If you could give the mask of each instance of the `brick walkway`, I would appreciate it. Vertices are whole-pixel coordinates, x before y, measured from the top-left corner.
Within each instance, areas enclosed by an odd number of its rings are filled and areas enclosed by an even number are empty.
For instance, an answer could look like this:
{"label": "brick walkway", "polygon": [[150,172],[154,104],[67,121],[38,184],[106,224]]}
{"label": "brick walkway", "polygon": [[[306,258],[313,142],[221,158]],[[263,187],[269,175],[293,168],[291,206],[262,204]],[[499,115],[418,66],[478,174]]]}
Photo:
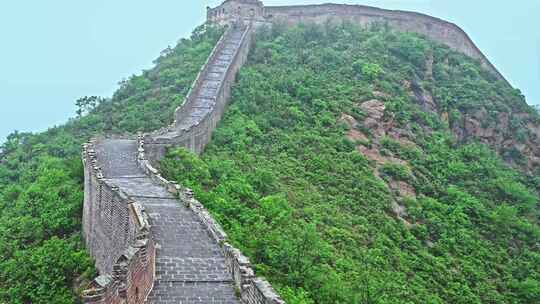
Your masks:
{"label": "brick walkway", "polygon": [[180,303],[184,304],[199,303],[229,304],[240,303],[235,294],[232,278],[225,265],[224,258],[219,246],[209,235],[202,224],[198,221],[193,212],[176,199],[163,187],[155,183],[138,168],[136,160],[137,154],[137,142],[133,140],[105,140],[99,142],[96,147],[104,177],[112,182],[143,205],[149,214],[153,235],[158,246],[156,266],[156,280],[154,288],[148,299],[147,303],[158,304]]}
{"label": "brick walkway", "polygon": [[[116,139],[103,140],[96,144],[98,159],[105,178],[142,204],[149,215],[152,232],[157,245],[156,281],[147,303],[159,304],[179,303],[183,304],[200,303],[227,304],[240,303],[235,293],[232,276],[226,267],[223,254],[219,246],[210,236],[193,212],[176,199],[162,186],[156,183],[139,168],[137,162],[138,144],[136,140]],[[183,118],[178,124],[178,131],[191,128],[207,115],[215,106],[218,89],[225,78],[227,69],[232,62],[235,51],[240,46],[243,30],[234,30],[226,39],[225,45],[209,65],[210,71],[204,78],[194,103],[190,105]]]}
{"label": "brick walkway", "polygon": [[224,43],[224,45],[212,62],[208,62],[209,73],[203,75],[204,79],[202,79],[201,88],[191,104],[185,106],[187,111],[180,121],[177,122],[175,129],[168,133],[156,135],[154,139],[165,139],[177,137],[179,132],[186,131],[198,124],[212,111],[214,111],[216,106],[216,98],[220,87],[226,76],[227,69],[232,64],[233,58],[235,52],[240,46],[245,29],[238,29],[233,31]]}

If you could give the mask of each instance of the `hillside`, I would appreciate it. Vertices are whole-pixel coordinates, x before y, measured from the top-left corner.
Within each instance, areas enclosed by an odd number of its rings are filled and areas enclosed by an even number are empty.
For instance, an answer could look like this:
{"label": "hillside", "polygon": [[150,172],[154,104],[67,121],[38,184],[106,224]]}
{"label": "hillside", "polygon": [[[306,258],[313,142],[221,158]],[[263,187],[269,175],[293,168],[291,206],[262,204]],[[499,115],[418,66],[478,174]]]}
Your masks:
{"label": "hillside", "polygon": [[248,64],[241,72],[231,105],[206,152],[199,158],[182,149],[171,152],[161,165],[167,176],[193,188],[197,196],[219,219],[238,247],[256,263],[258,274],[267,276],[288,303],[534,303],[540,301],[538,204],[540,185],[538,166],[539,117],[520,94],[484,71],[476,61],[413,34],[397,34],[383,27],[366,30],[346,24],[336,27],[301,26],[289,29],[260,30]]}
{"label": "hillside", "polygon": [[77,116],[66,124],[38,134],[13,133],[0,150],[0,303],[77,303],[78,288],[95,276],[93,262],[83,247],[80,236],[83,199],[83,168],[81,162],[81,144],[100,134],[131,133],[154,130],[165,124],[169,123],[175,108],[181,103],[196,75],[223,30],[201,26],[194,31],[190,39],[182,39],[175,48],[165,50],[155,62],[155,67],[120,83],[120,87],[111,99],[89,97],[79,99],[81,117]]}
{"label": "hillside", "polygon": [[[201,159],[182,150],[173,151],[161,166],[169,176],[195,189],[198,198],[217,216],[238,247],[257,264],[259,274],[267,276],[289,303],[535,303],[540,299],[538,238],[538,194],[540,187],[538,168],[538,114],[528,107],[519,92],[504,85],[479,67],[478,63],[415,35],[393,33],[384,28],[362,30],[351,25],[334,28],[306,27],[260,31],[248,65],[242,70],[232,104],[210,147]],[[83,175],[80,159],[81,144],[96,135],[154,130],[169,122],[222,31],[202,26],[175,47],[164,51],[152,69],[122,82],[112,99],[86,98],[79,100],[81,116],[41,134],[13,134],[1,148],[0,163],[0,303],[76,303],[79,286],[96,274],[80,239]]]}

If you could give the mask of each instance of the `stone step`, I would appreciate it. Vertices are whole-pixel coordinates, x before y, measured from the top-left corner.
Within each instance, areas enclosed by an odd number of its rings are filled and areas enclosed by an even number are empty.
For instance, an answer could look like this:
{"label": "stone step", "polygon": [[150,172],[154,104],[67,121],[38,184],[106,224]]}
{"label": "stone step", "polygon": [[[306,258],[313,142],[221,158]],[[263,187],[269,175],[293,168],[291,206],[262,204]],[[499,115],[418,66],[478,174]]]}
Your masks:
{"label": "stone step", "polygon": [[224,45],[225,47],[225,48],[238,49],[239,45],[239,43],[232,42],[230,41],[226,41]]}
{"label": "stone step", "polygon": [[230,65],[230,61],[226,61],[218,59],[214,60],[211,64],[211,66],[215,66],[225,68],[229,66]]}
{"label": "stone step", "polygon": [[174,257],[158,257],[156,261],[156,280],[165,281],[204,282],[221,282],[231,280],[231,277],[226,266],[224,257],[210,258],[192,258],[180,256],[176,256]]}
{"label": "stone step", "polygon": [[217,65],[214,61],[209,67],[209,72],[214,73],[225,73],[226,71],[226,66],[221,66]]}
{"label": "stone step", "polygon": [[215,99],[212,98],[198,97],[194,102],[192,106],[194,108],[213,108],[215,105]]}
{"label": "stone step", "polygon": [[201,107],[192,107],[190,113],[190,114],[192,117],[203,118],[207,115],[211,113],[212,109],[211,108]]}
{"label": "stone step", "polygon": [[210,72],[209,74],[208,72],[206,79],[221,79],[224,75],[224,73],[214,73]]}
{"label": "stone step", "polygon": [[220,81],[208,80],[203,80],[202,87],[214,89],[220,88],[219,87],[221,83]]}
{"label": "stone step", "polygon": [[233,56],[231,55],[219,54],[217,58],[217,60],[221,61],[230,62],[228,63],[232,62]]}
{"label": "stone step", "polygon": [[234,54],[236,50],[236,48],[226,48],[222,49],[220,53],[226,55],[234,55]]}
{"label": "stone step", "polygon": [[201,88],[198,93],[197,96],[200,97],[215,98],[216,96],[217,91],[216,89],[202,88]]}
{"label": "stone step", "polygon": [[241,39],[239,38],[237,39],[232,39],[228,40],[228,44],[229,43],[237,48],[238,48],[238,45],[239,47],[241,43]]}
{"label": "stone step", "polygon": [[240,303],[236,296],[232,282],[179,282],[157,281],[152,292],[147,301],[148,304],[232,304],[236,304]]}

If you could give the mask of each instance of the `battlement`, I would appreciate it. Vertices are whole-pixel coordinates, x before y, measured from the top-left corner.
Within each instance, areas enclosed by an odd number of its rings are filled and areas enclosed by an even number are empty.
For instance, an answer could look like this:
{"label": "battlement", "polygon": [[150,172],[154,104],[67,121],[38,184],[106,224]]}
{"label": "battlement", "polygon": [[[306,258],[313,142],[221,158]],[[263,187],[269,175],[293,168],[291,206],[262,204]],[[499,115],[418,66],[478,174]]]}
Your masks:
{"label": "battlement", "polygon": [[483,67],[489,71],[499,79],[509,84],[503,76],[480,50],[466,33],[458,26],[450,22],[434,17],[420,13],[396,10],[390,10],[367,6],[359,5],[333,4],[307,5],[277,6],[264,6],[263,2],[252,0],[229,0],[215,8],[208,8],[207,22],[223,25],[242,20],[250,22],[256,26],[265,25],[270,25],[276,22],[284,23],[291,26],[300,23],[310,23],[323,24],[327,22],[341,22],[346,21],[365,26],[377,23],[386,23],[394,30],[402,32],[412,32],[420,34],[432,40],[445,45],[472,58],[480,61]]}
{"label": "battlement", "polygon": [[93,281],[83,293],[83,302],[89,304],[132,303],[143,303],[151,290],[154,283],[156,250],[149,223],[147,213],[142,205],[110,181],[105,178],[98,157],[94,142],[90,142],[83,147],[83,162],[85,169],[85,201],[83,211],[83,232],[87,248],[96,260],[96,266],[101,275]]}
{"label": "battlement", "polygon": [[221,5],[215,8],[211,8],[207,7],[207,20],[217,24],[224,25],[229,24],[233,21],[239,20],[260,20],[264,13],[264,6],[262,1],[252,0],[227,0]]}

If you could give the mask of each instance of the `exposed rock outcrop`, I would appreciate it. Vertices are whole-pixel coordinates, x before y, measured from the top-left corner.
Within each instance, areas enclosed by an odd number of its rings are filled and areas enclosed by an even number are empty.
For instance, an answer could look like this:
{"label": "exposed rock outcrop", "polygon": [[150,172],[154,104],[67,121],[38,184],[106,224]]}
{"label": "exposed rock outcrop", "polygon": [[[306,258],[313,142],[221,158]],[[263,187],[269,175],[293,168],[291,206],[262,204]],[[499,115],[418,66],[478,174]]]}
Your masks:
{"label": "exposed rock outcrop", "polygon": [[461,120],[455,121],[450,121],[452,131],[460,141],[472,141],[477,140],[490,146],[510,164],[527,172],[532,172],[540,166],[540,125],[531,121],[530,114],[524,113],[497,113],[494,118],[483,108],[471,113],[462,114]]}

